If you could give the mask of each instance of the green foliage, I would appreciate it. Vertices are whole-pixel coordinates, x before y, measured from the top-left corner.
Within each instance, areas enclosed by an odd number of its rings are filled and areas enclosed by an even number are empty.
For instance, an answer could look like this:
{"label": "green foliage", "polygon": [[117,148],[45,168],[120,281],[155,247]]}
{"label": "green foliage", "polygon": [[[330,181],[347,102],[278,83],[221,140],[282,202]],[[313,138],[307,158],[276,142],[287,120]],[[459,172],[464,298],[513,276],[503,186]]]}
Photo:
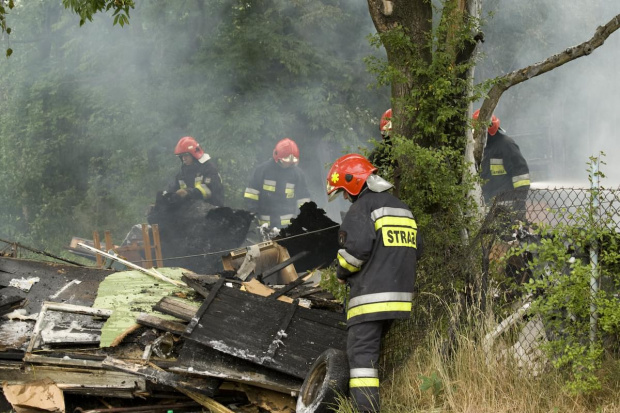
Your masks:
{"label": "green foliage", "polygon": [[[592,203],[588,206],[558,213],[561,223],[553,227],[543,224],[537,231],[541,237],[540,243],[526,247],[534,254],[532,262],[533,278],[526,286],[526,291],[534,295],[531,311],[542,316],[549,342],[542,344],[552,364],[566,374],[566,388],[573,393],[590,393],[601,388],[598,373],[604,354],[603,342],[611,339],[616,341],[620,333],[620,301],[617,296],[620,279],[618,268],[620,261],[620,237],[617,232],[617,226],[612,212],[601,215],[595,214],[594,201],[602,191],[598,189],[589,190]],[[589,255],[595,253],[599,256],[591,263]],[[593,314],[598,319],[595,328],[592,323]],[[599,177],[604,176],[599,172],[594,172]],[[594,161],[591,157],[590,172]]]}
{"label": "green foliage", "polygon": [[[301,1],[263,0],[255,2],[212,0],[196,2],[136,2],[97,0],[64,1],[63,6],[52,0],[19,3],[11,13],[14,40],[19,44],[0,75],[0,159],[2,166],[0,173],[0,235],[60,254],[72,236],[91,237],[93,231],[109,230],[118,244],[133,224],[147,221],[145,214],[157,191],[165,188],[180,166],[172,150],[181,136],[193,135],[217,163],[224,183],[228,207],[243,208],[242,195],[250,173],[258,163],[269,159],[275,142],[286,136],[295,139],[301,148],[301,166],[307,174],[311,192],[320,206],[324,204],[323,164],[332,161],[333,153],[326,144],[357,146],[376,131],[371,119],[387,105],[387,97],[382,100],[362,86],[372,82],[372,77],[365,72],[362,57],[374,51],[365,43],[363,27],[371,27],[366,6],[345,1]],[[131,25],[122,29],[109,23],[125,24],[131,8]],[[93,21],[81,27],[75,25],[75,11],[82,21]]]}
{"label": "green foliage", "polygon": [[420,385],[420,390],[423,392],[429,391],[432,395],[435,401],[436,400],[443,395],[444,390],[444,386],[442,381],[440,377],[438,376],[436,371],[433,371],[430,376],[419,375],[419,377],[422,382]]}
{"label": "green foliage", "polygon": [[69,8],[80,16],[80,27],[87,21],[92,21],[95,14],[102,11],[114,10],[113,14],[114,18],[113,25],[119,24],[121,27],[129,23],[129,10],[135,8],[134,0],[63,0],[63,4],[65,8]]}
{"label": "green foliage", "polygon": [[336,274],[335,267],[330,267],[322,271],[320,285],[323,289],[330,292],[334,296],[336,300],[342,303],[346,302],[348,295],[348,291],[346,285],[339,283]]}

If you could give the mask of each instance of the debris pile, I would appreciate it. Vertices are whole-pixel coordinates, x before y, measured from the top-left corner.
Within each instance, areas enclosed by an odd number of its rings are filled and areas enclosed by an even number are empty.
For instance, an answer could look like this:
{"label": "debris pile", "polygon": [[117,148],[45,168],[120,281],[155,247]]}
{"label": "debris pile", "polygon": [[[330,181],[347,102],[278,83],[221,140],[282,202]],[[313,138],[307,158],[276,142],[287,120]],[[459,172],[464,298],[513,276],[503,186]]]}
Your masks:
{"label": "debris pile", "polygon": [[150,225],[157,224],[159,228],[162,251],[167,264],[186,268],[198,273],[206,274],[215,273],[221,271],[221,257],[213,252],[225,251],[240,247],[245,241],[253,216],[249,211],[232,209],[228,207],[215,207],[200,200],[185,202],[179,205],[172,205],[159,195],[147,218]]}
{"label": "debris pile", "polygon": [[[341,305],[318,286],[320,268],[334,260],[337,246],[330,240],[338,227],[314,206],[309,206],[292,225],[281,232],[281,239],[240,248],[218,258],[220,262],[193,261],[201,272],[179,267],[121,271],[0,257],[0,373],[3,395],[13,408],[28,408],[52,411],[110,412],[122,406],[129,411],[199,411],[294,412],[298,393],[314,362],[328,349],[345,350],[346,324]],[[179,218],[175,225],[161,218],[171,211],[155,210],[148,218],[160,226],[163,250],[170,256],[217,250],[242,243],[251,221],[251,214],[224,208],[193,209],[200,224]],[[206,229],[208,246],[193,243],[191,237]],[[303,237],[285,238],[315,231],[311,241],[302,242]],[[172,234],[181,234],[172,253]],[[43,398],[19,396],[49,394]],[[266,279],[278,280],[271,285],[266,284]],[[13,280],[32,280],[23,284]]]}

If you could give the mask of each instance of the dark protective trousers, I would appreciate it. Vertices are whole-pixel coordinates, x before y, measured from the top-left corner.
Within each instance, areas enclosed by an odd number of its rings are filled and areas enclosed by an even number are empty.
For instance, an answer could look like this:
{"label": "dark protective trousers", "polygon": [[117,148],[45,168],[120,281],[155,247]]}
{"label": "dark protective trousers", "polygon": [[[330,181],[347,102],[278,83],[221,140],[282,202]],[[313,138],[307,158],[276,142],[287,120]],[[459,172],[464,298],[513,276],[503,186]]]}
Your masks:
{"label": "dark protective trousers", "polygon": [[394,320],[382,320],[361,323],[348,327],[347,342],[347,355],[349,363],[350,373],[349,388],[351,397],[356,408],[361,412],[380,412],[378,363],[381,349],[381,341]]}

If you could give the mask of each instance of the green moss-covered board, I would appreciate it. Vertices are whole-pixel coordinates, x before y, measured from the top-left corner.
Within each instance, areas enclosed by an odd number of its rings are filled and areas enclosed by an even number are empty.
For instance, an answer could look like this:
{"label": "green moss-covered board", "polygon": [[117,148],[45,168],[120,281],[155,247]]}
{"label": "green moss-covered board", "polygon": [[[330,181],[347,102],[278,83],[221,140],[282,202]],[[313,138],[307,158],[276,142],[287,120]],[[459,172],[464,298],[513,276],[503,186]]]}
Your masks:
{"label": "green moss-covered board", "polygon": [[[140,313],[154,314],[165,319],[178,321],[177,318],[155,311],[151,308],[162,298],[180,292],[187,294],[191,292],[190,288],[177,286],[162,281],[138,271],[125,271],[113,273],[100,283],[96,298],[93,307],[114,310],[113,314],[107,320],[102,329],[100,347],[107,347],[121,334],[136,323],[136,319]],[[183,268],[165,267],[157,270],[167,277],[176,280],[181,280]]]}

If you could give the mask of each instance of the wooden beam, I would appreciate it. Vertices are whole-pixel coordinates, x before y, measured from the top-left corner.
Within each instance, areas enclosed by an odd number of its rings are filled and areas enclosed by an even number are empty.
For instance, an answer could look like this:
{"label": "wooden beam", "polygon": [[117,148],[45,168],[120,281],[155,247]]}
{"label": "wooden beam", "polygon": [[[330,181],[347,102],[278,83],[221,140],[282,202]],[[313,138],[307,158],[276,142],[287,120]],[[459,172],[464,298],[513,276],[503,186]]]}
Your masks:
{"label": "wooden beam", "polygon": [[166,371],[154,364],[149,362],[147,365],[129,362],[108,356],[102,363],[102,366],[107,367],[127,373],[136,375],[154,383],[161,384],[172,387],[180,391],[187,390],[203,397],[213,396],[221,383],[221,379],[207,378],[189,378],[183,375]]}
{"label": "wooden beam", "polygon": [[184,333],[186,326],[180,323],[168,320],[163,319],[159,317],[144,313],[140,313],[137,318],[137,322],[142,325],[149,327],[151,327],[178,335],[182,335]]}
{"label": "wooden beam", "polygon": [[153,305],[153,310],[155,310],[165,314],[171,315],[185,321],[189,321],[193,318],[197,311],[199,307],[193,305],[181,300],[170,297],[163,297],[154,307]]}
{"label": "wooden beam", "polygon": [[280,263],[273,267],[256,276],[257,281],[262,281],[266,278],[274,274],[292,264],[296,261],[304,257],[310,253],[309,251],[302,251],[294,256],[281,263]]}
{"label": "wooden beam", "polygon": [[142,267],[113,255],[107,253],[99,249],[94,248],[87,245],[83,243],[78,243],[79,246],[83,248],[119,262],[131,268],[151,276],[167,282],[172,284],[178,286],[186,287],[186,284],[183,282],[171,279],[165,276],[152,268],[146,269]]}
{"label": "wooden beam", "polygon": [[162,254],[160,237],[158,224],[153,224],[152,227],[154,245],[156,257],[157,267],[162,267],[164,266],[163,262],[163,258]]}
{"label": "wooden beam", "polygon": [[108,230],[107,229],[104,233],[104,235],[106,251],[109,251],[114,248],[114,245],[112,241],[111,232]]}
{"label": "wooden beam", "polygon": [[219,290],[224,283],[226,278],[221,278],[214,286],[210,293],[196,313],[192,318],[186,329],[185,334],[187,337],[191,334],[193,330],[199,322],[201,317],[206,311],[215,298]]}
{"label": "wooden beam", "polygon": [[[99,250],[101,249],[101,247],[99,235],[97,231],[93,231],[93,243],[95,248]],[[103,261],[102,257],[98,254],[96,254],[96,264],[99,268],[103,266]]]}
{"label": "wooden beam", "polygon": [[149,232],[147,224],[142,224],[143,247],[144,247],[145,260],[144,267],[147,268],[153,268],[152,257],[151,246]]}

